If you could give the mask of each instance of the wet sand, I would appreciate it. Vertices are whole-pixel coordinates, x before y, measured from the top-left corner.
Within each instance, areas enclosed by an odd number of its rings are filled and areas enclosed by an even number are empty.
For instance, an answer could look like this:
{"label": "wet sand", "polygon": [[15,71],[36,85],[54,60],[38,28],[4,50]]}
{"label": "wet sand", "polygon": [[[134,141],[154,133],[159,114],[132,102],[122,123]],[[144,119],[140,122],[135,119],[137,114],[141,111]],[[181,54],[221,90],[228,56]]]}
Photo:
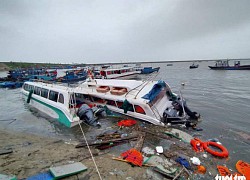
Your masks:
{"label": "wet sand", "polygon": [[[58,166],[75,162],[81,162],[88,167],[88,170],[77,175],[70,176],[64,179],[99,179],[99,178],[89,152],[87,148],[74,148],[80,142],[66,141],[49,137],[43,137],[26,133],[14,133],[0,130],[0,149],[12,149],[14,152],[6,155],[1,155],[0,162],[1,166],[0,171],[3,174],[14,175],[19,179],[23,179],[39,173],[48,171],[51,166]],[[173,164],[171,166],[180,170],[183,168],[173,160],[180,156],[185,158],[189,161],[194,171],[190,171],[192,177],[197,179],[212,178],[217,174],[216,166],[217,162],[208,154],[208,158],[204,158],[202,153],[195,153],[192,149],[189,143],[186,143],[175,138],[171,138],[165,135],[166,138],[160,140],[160,138],[146,133],[146,137],[144,142],[143,147],[149,147],[154,149],[156,145],[162,145],[165,152],[169,155],[168,160]],[[118,157],[120,153],[133,147],[136,143],[136,141],[128,143],[127,149],[120,145],[116,147],[101,151],[93,148],[91,148],[92,152],[93,153],[100,172],[103,179],[148,179],[167,179],[167,178],[152,170],[152,168],[144,166],[142,167],[134,167],[125,162],[112,160],[112,157]],[[201,161],[203,165],[207,168],[206,176],[192,173],[198,168],[196,166],[191,164],[190,158],[194,156],[198,157]],[[165,131],[166,128],[150,125],[144,130],[148,130],[161,133]],[[134,127],[121,130],[127,133],[134,131],[139,127]],[[166,160],[167,159],[162,153],[160,157]],[[183,173],[182,176],[187,177],[187,174]]]}
{"label": "wet sand", "polygon": [[[51,166],[58,166],[75,162],[81,162],[88,167],[88,170],[82,173],[78,174],[78,177],[75,175],[65,179],[98,179],[98,175],[95,168],[92,160],[90,154],[86,148],[75,148],[76,142],[66,142],[62,140],[58,139],[54,139],[42,137],[37,136],[32,134],[18,133],[13,133],[0,130],[0,149],[12,149],[14,152],[6,155],[1,155],[0,162],[1,166],[0,169],[0,173],[11,175],[9,174],[15,175],[19,179],[27,178],[38,173],[44,172],[48,171]],[[141,179],[146,170],[146,167],[133,167],[126,163],[112,160],[113,155],[110,150],[104,151],[99,151],[95,149],[92,149],[92,153],[93,153],[100,172],[103,179],[125,179],[131,177],[134,179]]]}

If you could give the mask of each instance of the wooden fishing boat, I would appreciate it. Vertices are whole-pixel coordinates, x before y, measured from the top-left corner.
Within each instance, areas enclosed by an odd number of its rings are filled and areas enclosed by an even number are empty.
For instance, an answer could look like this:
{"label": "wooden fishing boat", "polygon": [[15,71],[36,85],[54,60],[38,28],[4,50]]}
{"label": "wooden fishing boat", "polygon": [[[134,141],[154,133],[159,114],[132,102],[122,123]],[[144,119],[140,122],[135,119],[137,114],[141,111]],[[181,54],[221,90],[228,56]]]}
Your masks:
{"label": "wooden fishing boat", "polygon": [[250,65],[242,65],[241,66],[240,61],[236,61],[234,62],[234,66],[230,66],[229,64],[229,60],[223,61],[219,60],[218,62],[217,60],[215,66],[208,66],[210,69],[215,70],[250,70]]}

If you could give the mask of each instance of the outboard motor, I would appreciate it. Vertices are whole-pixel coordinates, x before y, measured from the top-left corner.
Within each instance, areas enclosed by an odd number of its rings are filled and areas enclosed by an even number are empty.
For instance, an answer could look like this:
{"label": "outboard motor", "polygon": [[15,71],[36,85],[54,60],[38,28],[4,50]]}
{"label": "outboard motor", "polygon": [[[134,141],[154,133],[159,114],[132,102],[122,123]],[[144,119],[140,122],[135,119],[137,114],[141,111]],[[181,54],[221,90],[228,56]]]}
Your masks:
{"label": "outboard motor", "polygon": [[98,118],[101,117],[105,117],[106,116],[106,112],[104,108],[102,106],[98,106],[96,107],[92,107],[93,113],[94,113],[94,117]]}
{"label": "outboard motor", "polygon": [[[173,107],[169,108],[166,109],[163,114],[164,121],[167,123],[184,123],[188,120],[182,120],[181,118],[183,115],[183,108],[184,110],[185,112],[191,119],[196,120],[201,116],[196,112],[193,112],[187,107],[186,102],[185,100],[181,101],[179,97],[178,99],[172,102]],[[182,106],[183,104],[183,107]]]}
{"label": "outboard motor", "polygon": [[86,104],[82,104],[78,110],[77,113],[78,117],[82,120],[83,120],[90,125],[95,126],[100,125],[98,121],[97,120],[98,118],[94,116],[94,112],[93,109],[92,109]]}
{"label": "outboard motor", "polygon": [[[183,104],[184,110],[189,117],[194,120],[199,120],[197,119],[201,116],[196,112],[194,112],[189,109],[186,104],[186,102],[187,101],[183,100]],[[176,108],[177,107],[180,112],[179,116],[180,115],[181,117],[183,113],[182,102],[178,97],[178,100],[177,100],[173,102],[173,106]]]}

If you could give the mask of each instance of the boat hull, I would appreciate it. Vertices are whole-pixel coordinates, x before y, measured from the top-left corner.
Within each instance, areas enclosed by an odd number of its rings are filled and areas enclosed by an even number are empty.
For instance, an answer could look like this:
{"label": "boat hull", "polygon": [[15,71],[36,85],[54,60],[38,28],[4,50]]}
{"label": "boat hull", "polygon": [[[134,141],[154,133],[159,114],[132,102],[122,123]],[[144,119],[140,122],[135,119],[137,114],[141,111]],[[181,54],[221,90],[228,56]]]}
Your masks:
{"label": "boat hull", "polygon": [[[45,101],[43,101],[37,97],[35,96],[37,95],[32,95],[30,99],[29,105],[34,108],[46,114],[52,118],[57,120],[61,123],[68,127],[72,127],[78,124],[78,122],[76,121],[72,121],[70,117],[70,115],[66,110],[62,110],[64,109],[52,105]],[[23,96],[25,100],[26,100],[29,94],[25,91],[22,90]]]}
{"label": "boat hull", "polygon": [[208,66],[210,69],[215,70],[250,70],[250,65],[244,65],[242,66],[232,66],[224,67],[212,66]]}
{"label": "boat hull", "polygon": [[152,73],[156,71],[158,72],[160,68],[161,67],[156,67],[158,68],[145,68],[141,70],[141,74],[148,74]]}

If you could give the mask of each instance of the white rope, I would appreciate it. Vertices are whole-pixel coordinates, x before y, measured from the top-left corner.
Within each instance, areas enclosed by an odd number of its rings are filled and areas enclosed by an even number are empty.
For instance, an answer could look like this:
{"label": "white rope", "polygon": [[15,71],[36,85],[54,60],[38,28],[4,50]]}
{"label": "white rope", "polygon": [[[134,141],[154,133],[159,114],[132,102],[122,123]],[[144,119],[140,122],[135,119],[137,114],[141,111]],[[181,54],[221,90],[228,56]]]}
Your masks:
{"label": "white rope", "polygon": [[80,122],[78,119],[78,123],[79,125],[84,138],[89,151],[91,155],[93,161],[96,169],[99,176],[100,180],[102,180],[102,178],[96,163],[93,155],[91,151],[88,143],[82,128],[80,124]]}
{"label": "white rope", "polygon": [[[91,151],[85,135],[82,128],[80,124],[80,121],[79,120],[77,121],[80,128],[85,141],[89,151],[92,159],[94,163],[96,169],[99,176],[100,180],[102,180],[102,178],[96,163],[93,155]],[[76,108],[75,110],[76,106],[76,101],[75,94],[74,92],[72,99],[71,99],[74,103],[74,107],[75,113],[76,115]],[[73,99],[74,97],[74,101]]]}

